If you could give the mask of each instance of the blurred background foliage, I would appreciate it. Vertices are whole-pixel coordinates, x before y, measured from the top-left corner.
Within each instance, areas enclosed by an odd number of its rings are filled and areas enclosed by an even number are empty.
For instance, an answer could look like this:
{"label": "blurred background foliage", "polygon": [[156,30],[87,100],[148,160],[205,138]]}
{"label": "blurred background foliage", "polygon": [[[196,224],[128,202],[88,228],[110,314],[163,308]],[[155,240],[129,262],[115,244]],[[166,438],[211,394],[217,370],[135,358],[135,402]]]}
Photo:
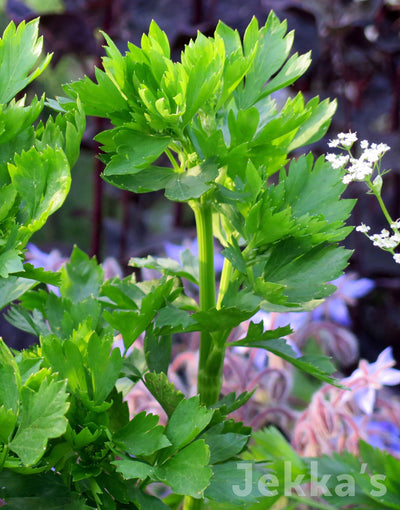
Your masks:
{"label": "blurred background foliage", "polygon": [[[54,54],[51,65],[27,92],[29,96],[45,92],[48,97],[63,95],[61,84],[85,75],[93,76],[94,65],[100,67],[103,41],[99,28],[109,34],[124,53],[127,40],[139,45],[142,33],[147,31],[151,20],[155,19],[169,37],[174,58],[178,59],[183,47],[198,30],[206,34],[212,34],[219,19],[242,32],[254,14],[263,25],[271,8],[296,32],[293,51],[304,53],[312,49],[312,65],[304,77],[277,99],[284,101],[299,90],[306,96],[337,97],[338,109],[326,138],[311,147],[315,154],[327,153],[327,141],[340,131],[357,131],[359,139],[387,143],[392,149],[384,158],[383,165],[393,170],[385,179],[383,196],[393,218],[400,216],[400,0],[246,0],[84,0],[0,0],[0,27],[2,31],[11,19],[17,22],[41,16],[40,30],[44,38],[45,50]],[[195,234],[192,214],[180,204],[168,203],[161,194],[133,195],[110,187],[100,179],[101,164],[94,156],[98,150],[92,136],[108,127],[103,119],[88,119],[88,128],[84,138],[81,157],[73,170],[72,189],[64,206],[32,240],[45,252],[57,247],[65,257],[70,255],[73,244],[103,260],[108,256],[114,256],[124,269],[129,257],[163,253],[165,241],[179,243]],[[361,355],[371,360],[387,345],[393,345],[395,358],[400,359],[400,267],[394,264],[390,255],[374,248],[363,235],[354,232],[346,243],[355,250],[350,269],[375,280],[376,288],[352,309],[354,331],[360,340]],[[350,197],[359,197],[359,202],[353,213],[352,224],[367,223],[375,233],[386,225],[379,207],[365,192],[362,182],[350,186],[347,192]]]}

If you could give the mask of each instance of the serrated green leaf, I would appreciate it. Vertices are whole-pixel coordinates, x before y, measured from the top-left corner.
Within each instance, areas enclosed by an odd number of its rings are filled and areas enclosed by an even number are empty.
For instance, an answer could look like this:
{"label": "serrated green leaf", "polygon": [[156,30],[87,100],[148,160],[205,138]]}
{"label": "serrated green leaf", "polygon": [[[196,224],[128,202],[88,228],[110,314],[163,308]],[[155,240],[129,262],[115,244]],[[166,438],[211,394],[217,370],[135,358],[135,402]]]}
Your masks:
{"label": "serrated green leaf", "polygon": [[151,166],[146,169],[142,170],[138,174],[121,175],[103,176],[104,180],[112,185],[125,190],[137,193],[143,193],[160,190],[165,188],[171,180],[175,178],[175,173],[173,169],[164,167]]}
{"label": "serrated green leaf", "polygon": [[256,310],[243,310],[237,307],[225,308],[224,307],[219,309],[213,308],[207,311],[200,311],[193,314],[192,319],[198,323],[201,330],[210,331],[210,332],[222,330],[230,330],[252,317]]}
{"label": "serrated green leaf", "polygon": [[124,459],[115,461],[111,463],[117,467],[117,472],[121,473],[125,479],[140,479],[144,480],[151,474],[153,469],[152,466],[143,462],[131,459]]}
{"label": "serrated green leaf", "polygon": [[186,311],[171,305],[167,305],[166,307],[162,308],[156,318],[155,324],[155,328],[157,329],[176,332],[180,330],[185,330],[196,323]]}
{"label": "serrated green leaf", "polygon": [[244,448],[248,441],[250,436],[234,432],[224,431],[224,424],[221,423],[213,426],[200,436],[204,439],[210,450],[210,463],[211,465],[226,461],[239,454]]}
{"label": "serrated green leaf", "polygon": [[317,96],[307,103],[306,107],[310,112],[310,116],[301,125],[289,146],[289,150],[291,151],[297,148],[318,140],[324,135],[328,128],[332,117],[336,110],[337,105],[335,101],[330,101],[327,99],[320,103]]}
{"label": "serrated green leaf", "polygon": [[251,322],[246,337],[241,340],[228,343],[229,346],[248,346],[266,349],[267,350],[289,362],[301,370],[308,373],[321,380],[340,387],[344,387],[334,378],[330,375],[336,371],[336,367],[333,365],[328,357],[319,355],[307,355],[299,357],[297,355],[284,339],[279,337],[289,334],[291,330],[288,326],[274,330],[263,332],[263,323],[255,323]]}
{"label": "serrated green leaf", "polygon": [[42,335],[47,336],[50,332],[45,322],[44,322],[42,314],[36,310],[32,313],[22,307],[18,306],[11,306],[7,313],[5,317],[7,321],[17,328],[28,333],[35,335],[38,337]]}
{"label": "serrated green leaf", "polygon": [[[104,72],[96,68],[95,73],[97,84],[93,83],[87,76],[80,80],[63,86],[67,95],[75,98],[79,96],[84,106],[85,111],[87,115],[94,115],[100,117],[118,116],[127,111],[127,107],[126,100],[111,78]],[[128,120],[130,114],[125,113]]]}
{"label": "serrated green leaf", "polygon": [[50,285],[58,286],[60,284],[60,280],[61,276],[59,272],[47,271],[40,267],[35,268],[32,264],[26,263],[23,266],[23,271],[19,273],[16,273],[16,276],[21,276],[25,278],[33,280]]}
{"label": "serrated green leaf", "polygon": [[165,373],[159,373],[147,372],[144,378],[146,387],[161,405],[170,418],[180,402],[184,399],[184,394],[174,388],[173,383],[170,383]]}
{"label": "serrated green leaf", "polygon": [[154,331],[153,326],[150,326],[146,331],[144,342],[144,347],[146,362],[149,370],[155,372],[163,372],[167,374],[171,359],[172,343],[172,334],[163,334],[161,335]]}
{"label": "serrated green leaf", "polygon": [[49,215],[53,213],[62,205],[69,191],[71,181],[68,161],[63,151],[57,148],[47,147],[40,152],[33,148],[14,157],[14,164],[8,163],[8,169],[12,181],[16,189],[26,203],[26,209],[27,219],[25,223],[19,230],[23,241],[27,240],[32,234],[43,226]]}
{"label": "serrated green leaf", "polygon": [[69,406],[67,402],[66,383],[49,377],[42,381],[38,391],[33,391],[31,388],[24,386],[21,391],[21,405],[20,422],[15,436],[10,444],[10,449],[19,456],[24,465],[28,466],[33,465],[38,462],[45,452],[46,445],[49,439],[58,437],[64,433],[66,429],[67,423],[65,416]]}
{"label": "serrated green leaf", "polygon": [[[240,408],[242,406],[250,399],[253,394],[255,390],[251,392],[243,392],[238,397],[234,391],[226,395],[220,400],[216,403],[209,407],[215,410],[215,412],[211,423],[220,422],[229,414]],[[217,417],[217,420],[214,419]]]}
{"label": "serrated green leaf", "polygon": [[21,381],[17,364],[10,350],[1,337],[0,339],[0,405],[4,405],[5,411],[12,410],[14,414],[18,414],[19,404],[19,394]]}
{"label": "serrated green leaf", "polygon": [[75,164],[78,158],[80,150],[80,145],[86,126],[86,118],[79,97],[68,111],[61,107],[61,114],[57,115],[54,120],[51,116],[43,127],[36,130],[36,146],[39,150],[43,150],[47,145],[60,147],[66,154],[70,167]]}
{"label": "serrated green leaf", "polygon": [[98,297],[104,276],[104,272],[101,266],[97,264],[95,258],[91,259],[83,252],[75,246],[70,257],[69,262],[62,267],[61,272],[60,292],[62,297],[70,299],[72,302],[77,303],[91,296]]}
{"label": "serrated green leaf", "polygon": [[189,399],[180,401],[171,416],[166,427],[166,434],[175,449],[179,449],[186,445],[198,436],[198,435],[210,422],[214,411],[200,404],[200,400],[198,396],[196,396]]}
{"label": "serrated green leaf", "polygon": [[30,127],[35,120],[39,117],[44,105],[44,97],[43,95],[39,102],[35,95],[30,105],[25,106],[25,97],[17,101],[14,98],[6,107],[0,108],[0,122],[3,127],[4,125],[4,130],[0,135],[0,143],[3,144],[12,142],[15,137]]}
{"label": "serrated green leaf", "polygon": [[181,254],[182,264],[173,259],[160,257],[155,258],[149,255],[145,258],[140,258],[134,257],[129,260],[129,265],[135,267],[142,267],[154,269],[166,274],[177,276],[185,278],[198,286],[198,260],[191,254],[189,250],[185,250],[187,254]]}
{"label": "serrated green leaf", "polygon": [[150,455],[161,449],[171,445],[170,442],[164,434],[164,427],[158,425],[159,417],[152,414],[148,414],[144,411],[136,415],[128,424],[117,432],[113,437],[113,441],[131,455],[138,456],[145,456]]}
{"label": "serrated green leaf", "polygon": [[36,281],[18,277],[12,276],[7,277],[9,278],[0,278],[0,309],[4,308],[7,305],[21,296],[28,290],[38,283]]}
{"label": "serrated green leaf", "polygon": [[[11,436],[14,431],[18,416],[12,409],[7,409],[4,405],[0,405],[0,443],[8,444],[11,438]],[[0,373],[0,379],[1,377],[1,371]]]}
{"label": "serrated green leaf", "polygon": [[38,38],[38,18],[27,23],[21,22],[17,28],[12,21],[6,28],[0,41],[0,103],[6,103],[29,84],[33,80],[42,73],[49,63],[51,57],[49,54],[39,66],[35,67],[42,50],[42,37]]}
{"label": "serrated green leaf", "polygon": [[214,162],[206,162],[198,166],[193,167],[182,173],[177,173],[170,180],[166,186],[165,192],[165,196],[169,199],[174,201],[183,202],[200,197],[209,190],[211,189],[212,183],[218,174],[218,168]]}
{"label": "serrated green leaf", "polygon": [[198,499],[202,497],[205,489],[209,484],[212,474],[212,470],[208,467],[209,459],[209,451],[208,447],[203,440],[197,440],[192,443],[181,450],[174,456],[161,465],[154,469],[154,476],[171,487],[174,492],[192,497]]}
{"label": "serrated green leaf", "polygon": [[260,480],[268,471],[261,466],[259,466],[252,461],[229,461],[213,466],[213,475],[209,486],[205,492],[205,496],[213,501],[224,503],[228,503],[235,506],[242,505],[245,501],[247,505],[258,501],[261,496],[259,489],[260,485]]}
{"label": "serrated green leaf", "polygon": [[112,349],[113,343],[113,335],[98,336],[95,332],[90,337],[87,347],[87,365],[91,375],[93,394],[93,400],[95,404],[99,404],[107,399],[115,384],[121,372],[123,360],[119,349]]}
{"label": "serrated green leaf", "polygon": [[276,72],[278,77],[281,74],[277,72],[287,59],[293,43],[293,33],[286,34],[287,24],[285,21],[281,23],[275,14],[271,12],[264,27],[259,30],[258,23],[254,17],[246,30],[244,37],[243,43],[245,55],[249,56],[257,44],[258,46],[250,71],[246,74],[245,87],[238,96],[240,107],[245,108],[255,103],[260,97],[260,93],[264,85]]}
{"label": "serrated green leaf", "polygon": [[160,137],[139,133],[132,130],[124,129],[117,131],[114,137],[114,142],[116,146],[116,155],[111,158],[104,171],[105,176],[123,175],[135,174],[146,168],[160,156],[170,143],[170,138],[166,137]]}
{"label": "serrated green leaf", "polygon": [[296,53],[292,55],[275,77],[269,81],[263,89],[260,99],[278,90],[286,87],[292,84],[301,76],[306,72],[311,63],[311,51],[305,54],[300,56]]}
{"label": "serrated green leaf", "polygon": [[0,254],[0,278],[7,278],[9,274],[13,274],[23,272],[23,266],[20,254],[17,249],[10,249]]}
{"label": "serrated green leaf", "polygon": [[73,392],[81,392],[87,395],[89,394],[89,389],[87,383],[87,372],[84,366],[84,360],[81,352],[76,344],[70,340],[62,341],[54,335],[49,335],[48,337],[41,339],[42,353],[47,363],[54,372],[58,372],[62,378],[67,379],[69,390]]}

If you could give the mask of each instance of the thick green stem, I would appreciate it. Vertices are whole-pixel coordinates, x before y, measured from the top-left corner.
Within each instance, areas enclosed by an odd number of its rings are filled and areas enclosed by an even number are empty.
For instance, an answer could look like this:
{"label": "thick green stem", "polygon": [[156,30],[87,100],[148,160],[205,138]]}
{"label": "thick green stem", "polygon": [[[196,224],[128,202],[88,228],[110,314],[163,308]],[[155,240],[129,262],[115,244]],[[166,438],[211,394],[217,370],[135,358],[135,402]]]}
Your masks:
{"label": "thick green stem", "polygon": [[[214,262],[214,250],[212,220],[212,212],[211,205],[203,198],[191,204],[194,211],[196,224],[199,248],[199,265],[200,311],[206,311],[216,306],[216,292]],[[205,369],[212,345],[212,335],[206,332],[201,332],[200,345],[199,372]],[[203,388],[199,386],[198,391],[202,400]]]}
{"label": "thick green stem", "polygon": [[[203,197],[199,200],[191,203],[195,216],[199,248],[199,277],[200,311],[206,311],[216,306],[216,291],[214,261],[214,248],[211,204]],[[210,333],[202,331],[200,335],[200,348],[198,378],[198,392],[201,402],[206,405],[210,405],[218,400],[220,388],[222,384],[222,370],[220,377],[214,372],[209,374],[209,359],[212,354],[213,348],[213,340]],[[183,510],[201,510],[203,507],[203,501],[189,497],[185,497],[183,505]],[[216,386],[218,389],[216,393]]]}
{"label": "thick green stem", "polygon": [[183,505],[182,510],[202,510],[204,505],[203,504],[203,500],[199,499],[195,499],[191,497],[185,497]]}

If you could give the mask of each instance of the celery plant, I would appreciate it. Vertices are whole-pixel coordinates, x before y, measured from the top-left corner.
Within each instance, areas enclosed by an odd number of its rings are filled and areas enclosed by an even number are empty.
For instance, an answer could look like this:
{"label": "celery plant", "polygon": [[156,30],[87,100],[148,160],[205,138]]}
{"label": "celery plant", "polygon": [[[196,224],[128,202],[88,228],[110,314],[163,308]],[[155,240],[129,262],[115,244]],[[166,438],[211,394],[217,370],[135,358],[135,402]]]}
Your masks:
{"label": "celery plant", "polygon": [[[103,60],[104,70],[95,69],[96,83],[87,78],[64,86],[69,99],[52,105],[61,110],[60,117],[23,132],[33,119],[28,111],[14,148],[0,163],[0,192],[9,196],[6,208],[12,221],[5,220],[1,203],[0,274],[5,292],[1,307],[20,296],[20,303],[11,307],[8,317],[13,324],[40,337],[40,345],[22,353],[13,353],[0,340],[0,429],[0,496],[10,504],[21,504],[8,487],[18,487],[27,509],[34,495],[46,507],[55,493],[70,509],[102,509],[163,510],[183,505],[186,510],[203,508],[205,500],[235,505],[243,504],[232,492],[231,478],[237,477],[251,430],[226,416],[250,398],[250,394],[220,396],[225,350],[233,346],[262,347],[320,379],[331,382],[334,368],[324,356],[297,356],[282,337],[291,332],[289,327],[264,332],[262,325],[251,322],[244,339],[226,342],[232,330],[259,311],[309,310],[335,289],[326,283],[342,274],[350,253],[337,244],[350,232],[345,223],[354,201],[339,199],[344,189],[342,171],[311,155],[290,158],[292,151],[319,139],[327,130],[336,102],[314,98],[306,103],[301,92],[278,107],[273,94],[293,83],[307,70],[311,55],[290,55],[294,35],[272,12],[262,28],[253,18],[241,40],[238,32],[219,22],[213,38],[200,34],[184,48],[180,62],[171,61],[168,38],[153,21],[139,48],[130,43],[124,57],[105,33],[107,55]],[[114,127],[98,135],[106,165],[103,178],[111,184],[136,193],[164,190],[167,199],[187,203],[194,212],[199,244],[198,269],[189,254],[182,255],[182,263],[150,257],[130,260],[133,266],[159,269],[163,274],[160,280],[138,283],[131,277],[104,282],[104,271],[77,248],[60,274],[50,275],[20,266],[23,247],[29,236],[61,202],[67,191],[67,177],[63,178],[75,156],[83,126],[80,103],[87,114],[108,118]],[[167,379],[173,333],[201,332],[197,396],[187,399]],[[130,418],[122,389],[142,380],[167,413],[166,426],[158,425],[158,417],[144,411]],[[140,337],[144,338],[144,361],[136,350],[131,357],[112,349],[114,333],[121,333],[126,351]],[[16,293],[14,287],[23,276],[59,285],[60,296],[38,289],[22,293],[36,283],[32,280]],[[167,484],[175,495],[163,501],[145,491],[154,481]],[[214,272],[214,238],[222,244],[225,263],[218,283]],[[199,304],[184,295],[182,278],[199,285]],[[13,32],[13,45],[18,48],[25,25]],[[1,52],[11,32],[5,33],[0,51],[0,61],[10,64]],[[245,500],[250,505],[260,498],[257,490]],[[26,69],[18,86],[27,84]],[[24,192],[31,181],[34,190]],[[11,99],[9,90],[2,101]],[[259,478],[264,473],[255,465]]]}

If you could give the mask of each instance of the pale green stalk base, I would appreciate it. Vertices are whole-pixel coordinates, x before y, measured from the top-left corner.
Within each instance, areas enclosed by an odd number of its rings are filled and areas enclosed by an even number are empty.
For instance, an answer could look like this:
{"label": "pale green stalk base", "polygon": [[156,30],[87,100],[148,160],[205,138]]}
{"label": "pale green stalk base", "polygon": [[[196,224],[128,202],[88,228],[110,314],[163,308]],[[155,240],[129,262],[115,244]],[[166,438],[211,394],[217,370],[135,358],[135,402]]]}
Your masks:
{"label": "pale green stalk base", "polygon": [[189,497],[185,497],[183,505],[182,510],[202,510],[204,501],[200,499],[196,499]]}

